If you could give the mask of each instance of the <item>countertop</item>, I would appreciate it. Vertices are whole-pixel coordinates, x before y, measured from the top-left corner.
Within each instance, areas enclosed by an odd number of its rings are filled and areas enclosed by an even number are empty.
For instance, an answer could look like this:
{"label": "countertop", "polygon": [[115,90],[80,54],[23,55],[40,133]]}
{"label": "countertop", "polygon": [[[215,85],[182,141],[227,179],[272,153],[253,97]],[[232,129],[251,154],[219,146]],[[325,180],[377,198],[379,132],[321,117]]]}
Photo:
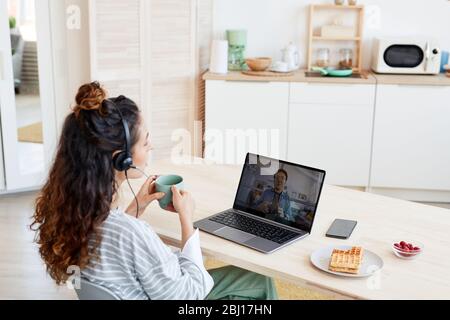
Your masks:
{"label": "countertop", "polygon": [[337,83],[372,84],[388,84],[411,85],[439,85],[450,86],[450,77],[445,76],[445,74],[431,75],[411,75],[389,74],[376,74],[368,70],[362,72],[363,78],[350,78],[328,77],[305,77],[305,70],[299,70],[288,76],[252,76],[243,74],[238,71],[230,71],[226,74],[215,74],[207,71],[203,76],[203,80],[216,80],[239,81],[248,81],[293,82],[324,83]]}
{"label": "countertop", "polygon": [[226,74],[215,74],[210,72],[206,72],[203,76],[203,80],[216,80],[239,81],[249,81],[292,82],[309,82],[332,83],[344,83],[367,84],[375,84],[376,80],[370,72],[362,71],[363,78],[353,78],[345,77],[347,78],[327,77],[305,77],[305,70],[299,70],[292,73],[292,75],[282,76],[253,76],[244,74],[239,71],[230,71]]}
{"label": "countertop", "polygon": [[442,73],[435,75],[411,75],[395,74],[397,75],[391,74],[376,74],[372,73],[376,79],[378,84],[388,84],[411,85],[437,85],[450,86],[450,77],[448,77]]}

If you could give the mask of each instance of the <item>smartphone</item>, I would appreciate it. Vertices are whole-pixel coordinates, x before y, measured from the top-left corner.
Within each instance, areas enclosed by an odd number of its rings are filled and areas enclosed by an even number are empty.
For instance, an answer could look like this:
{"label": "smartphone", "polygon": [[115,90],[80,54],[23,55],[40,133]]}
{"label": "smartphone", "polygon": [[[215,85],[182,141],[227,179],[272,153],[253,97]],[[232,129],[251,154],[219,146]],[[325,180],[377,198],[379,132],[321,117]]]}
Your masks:
{"label": "smartphone", "polygon": [[326,234],[327,237],[330,237],[342,239],[348,239],[352,233],[358,221],[339,219],[335,219],[334,221],[328,230]]}

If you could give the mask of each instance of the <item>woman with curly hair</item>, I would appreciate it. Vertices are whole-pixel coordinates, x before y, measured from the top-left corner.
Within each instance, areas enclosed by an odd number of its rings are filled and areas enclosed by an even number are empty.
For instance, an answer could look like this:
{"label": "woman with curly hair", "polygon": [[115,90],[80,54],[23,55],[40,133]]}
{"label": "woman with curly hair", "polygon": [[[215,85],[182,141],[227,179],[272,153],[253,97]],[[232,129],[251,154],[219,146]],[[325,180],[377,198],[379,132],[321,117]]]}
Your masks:
{"label": "woman with curly hair", "polygon": [[63,284],[69,279],[71,266],[79,266],[83,279],[108,289],[121,299],[276,299],[276,292],[272,279],[234,267],[226,267],[208,271],[204,267],[200,248],[198,230],[194,230],[192,221],[194,205],[191,195],[187,192],[172,188],[173,196],[170,210],[178,214],[181,227],[181,251],[174,252],[162,242],[150,225],[138,218],[152,201],[161,199],[165,194],[155,191],[155,175],[148,178],[126,210],[114,206],[118,196],[117,190],[125,180],[142,178],[143,173],[139,168],[145,168],[151,145],[145,122],[136,104],[126,96],[107,98],[105,91],[97,81],[81,86],[76,96],[76,105],[65,120],[55,158],[47,180],[37,199],[32,227],[35,231],[40,254],[46,265],[47,271],[57,284]]}

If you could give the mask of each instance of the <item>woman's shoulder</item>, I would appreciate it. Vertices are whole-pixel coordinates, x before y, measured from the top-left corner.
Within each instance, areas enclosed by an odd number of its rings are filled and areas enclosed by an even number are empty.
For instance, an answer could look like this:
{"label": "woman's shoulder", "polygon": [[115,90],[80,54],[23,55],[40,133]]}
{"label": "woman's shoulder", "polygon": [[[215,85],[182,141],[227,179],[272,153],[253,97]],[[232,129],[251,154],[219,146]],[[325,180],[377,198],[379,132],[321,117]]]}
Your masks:
{"label": "woman's shoulder", "polygon": [[103,224],[102,227],[105,231],[113,231],[118,235],[127,236],[135,239],[137,238],[153,236],[154,232],[152,228],[144,221],[135,218],[128,214],[122,209],[120,208],[112,209]]}

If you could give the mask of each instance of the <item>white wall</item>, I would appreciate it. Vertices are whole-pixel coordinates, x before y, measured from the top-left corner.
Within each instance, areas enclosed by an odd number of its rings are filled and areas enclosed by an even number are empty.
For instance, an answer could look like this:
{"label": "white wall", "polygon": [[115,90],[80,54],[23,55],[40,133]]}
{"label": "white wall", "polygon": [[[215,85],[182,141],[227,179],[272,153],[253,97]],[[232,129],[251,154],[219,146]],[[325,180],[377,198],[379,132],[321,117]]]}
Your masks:
{"label": "white wall", "polygon": [[[224,38],[225,30],[241,28],[247,29],[248,35],[246,56],[270,56],[275,59],[281,59],[281,49],[292,40],[299,47],[301,55],[301,65],[305,66],[308,38],[308,6],[312,3],[333,3],[332,0],[323,1],[299,0],[215,0],[214,17],[214,38]],[[371,28],[367,23],[364,32],[363,64],[366,69],[370,64],[371,39],[375,36],[385,35],[390,36],[417,36],[422,35],[436,37],[440,42],[441,48],[450,51],[450,1],[446,0],[359,0],[358,4],[379,7],[380,17],[380,27]]]}

